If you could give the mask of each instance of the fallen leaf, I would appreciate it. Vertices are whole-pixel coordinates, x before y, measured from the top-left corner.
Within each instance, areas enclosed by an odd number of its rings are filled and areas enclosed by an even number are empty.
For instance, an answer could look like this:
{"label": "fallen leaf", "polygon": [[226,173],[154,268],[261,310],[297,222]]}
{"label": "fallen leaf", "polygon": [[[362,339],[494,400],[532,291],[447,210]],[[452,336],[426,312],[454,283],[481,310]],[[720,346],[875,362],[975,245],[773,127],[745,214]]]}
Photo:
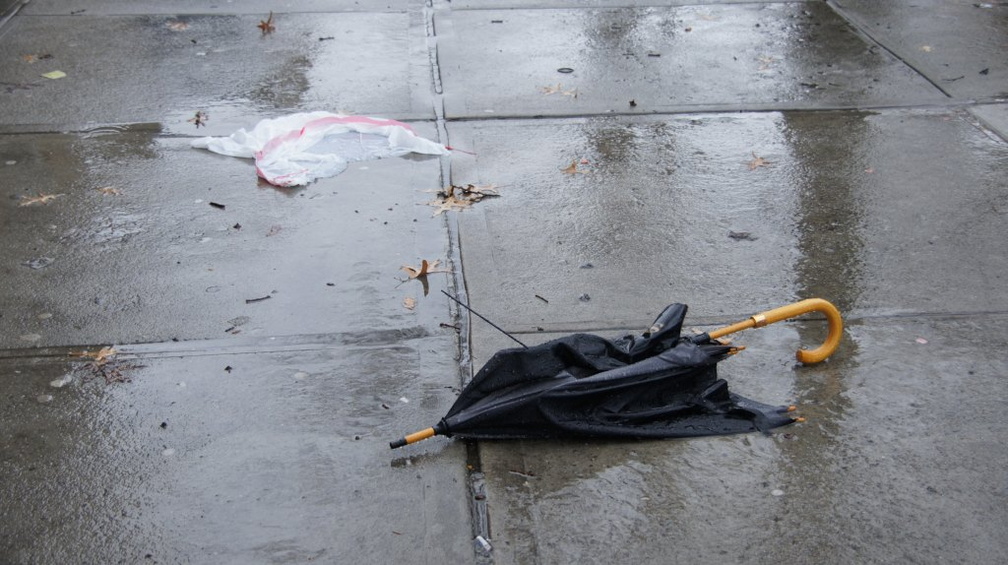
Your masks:
{"label": "fallen leaf", "polygon": [[587,174],[588,171],[577,169],[579,163],[578,160],[573,160],[569,166],[562,169],[561,170],[564,174],[568,174],[572,175],[577,174]]}
{"label": "fallen leaf", "polygon": [[261,30],[263,35],[271,33],[275,31],[275,27],[272,22],[273,22],[273,13],[274,12],[270,11],[268,19],[264,21],[261,20],[257,27]]}
{"label": "fallen leaf", "polygon": [[414,279],[427,276],[428,274],[437,273],[445,273],[450,272],[446,269],[436,269],[440,262],[440,260],[435,260],[430,263],[426,260],[422,260],[421,265],[419,268],[407,265],[402,266],[400,269],[408,273],[410,279]]}
{"label": "fallen leaf", "polygon": [[410,310],[414,310],[416,306],[416,300],[411,297],[405,297],[403,300],[403,305],[406,309]]}
{"label": "fallen leaf", "polygon": [[105,186],[107,187],[102,187],[95,189],[100,192],[104,195],[119,195],[122,193],[117,189],[110,186]]}
{"label": "fallen leaf", "polygon": [[143,367],[142,365],[130,364],[125,365],[118,363],[115,358],[118,352],[113,346],[102,347],[98,352],[83,351],[79,352],[71,352],[69,356],[78,357],[90,358],[92,360],[83,367],[90,371],[90,376],[93,377],[101,376],[107,384],[118,382],[128,382],[131,380],[129,376],[124,374],[123,371],[129,369],[134,369]]}
{"label": "fallen leaf", "polygon": [[38,196],[33,197],[23,196],[19,206],[27,206],[35,204],[40,204],[45,205],[50,201],[62,195],[63,194],[46,194],[38,193]]}
{"label": "fallen leaf", "polygon": [[763,157],[759,157],[753,152],[752,154],[754,158],[753,160],[748,162],[748,166],[749,170],[754,170],[760,167],[764,167],[772,165],[773,163],[764,159]]}
{"label": "fallen leaf", "polygon": [[578,94],[577,89],[569,90],[564,90],[561,83],[558,83],[554,86],[548,86],[539,88],[544,95],[550,95],[558,93],[562,95],[577,98]]}
{"label": "fallen leaf", "polygon": [[71,352],[69,356],[76,357],[86,357],[92,359],[92,362],[98,365],[103,365],[114,358],[118,352],[113,346],[108,346],[106,347],[102,347],[98,352],[90,352],[86,350],[78,352]]}
{"label": "fallen leaf", "polygon": [[42,55],[34,54],[26,54],[22,55],[22,59],[29,64],[33,64],[38,61],[41,60],[51,59],[53,56],[47,53]]}
{"label": "fallen leaf", "polygon": [[171,21],[166,23],[166,26],[169,30],[178,32],[179,31],[183,31],[188,29],[189,25],[187,22],[179,21]]}
{"label": "fallen leaf", "polygon": [[59,70],[55,70],[46,73],[42,73],[41,76],[49,79],[54,80],[63,78],[67,76],[65,72]]}
{"label": "fallen leaf", "polygon": [[488,196],[493,197],[500,196],[495,185],[488,185],[480,186],[469,184],[465,186],[451,185],[443,189],[437,191],[438,198],[427,203],[438,208],[433,215],[438,215],[446,211],[461,210],[466,208]]}

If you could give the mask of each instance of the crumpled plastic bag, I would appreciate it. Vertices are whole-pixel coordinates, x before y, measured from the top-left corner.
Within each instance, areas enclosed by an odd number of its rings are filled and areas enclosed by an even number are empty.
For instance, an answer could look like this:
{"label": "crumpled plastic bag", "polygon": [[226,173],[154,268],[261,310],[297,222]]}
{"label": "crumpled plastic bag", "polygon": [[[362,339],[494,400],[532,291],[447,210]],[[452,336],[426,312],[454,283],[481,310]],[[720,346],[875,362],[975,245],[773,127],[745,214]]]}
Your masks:
{"label": "crumpled plastic bag", "polygon": [[338,114],[321,111],[295,114],[273,119],[261,120],[250,132],[243,128],[227,137],[204,137],[192,141],[192,147],[206,149],[219,154],[245,158],[254,158],[257,174],[271,184],[284,187],[308,184],[318,178],[334,176],[345,170],[349,162],[368,160],[414,153],[433,155],[448,155],[450,150],[446,146],[418,136],[408,124],[389,119]]}

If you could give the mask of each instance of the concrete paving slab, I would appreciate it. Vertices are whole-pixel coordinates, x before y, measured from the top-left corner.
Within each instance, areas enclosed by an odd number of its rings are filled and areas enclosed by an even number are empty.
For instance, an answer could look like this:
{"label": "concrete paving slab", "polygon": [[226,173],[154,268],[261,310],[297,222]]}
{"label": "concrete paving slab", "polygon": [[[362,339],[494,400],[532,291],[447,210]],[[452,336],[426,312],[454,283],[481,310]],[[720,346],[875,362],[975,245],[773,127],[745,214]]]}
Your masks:
{"label": "concrete paving slab", "polygon": [[[0,349],[29,346],[155,342],[212,338],[384,330],[436,325],[448,315],[447,299],[437,291],[448,283],[445,273],[429,275],[430,298],[426,300],[419,281],[407,281],[401,265],[418,265],[422,259],[447,261],[447,242],[443,218],[432,218],[428,192],[440,186],[441,164],[438,158],[408,157],[356,163],[338,177],[321,180],[302,189],[279,189],[257,180],[252,162],[190,148],[188,139],[162,136],[156,129],[108,128],[89,134],[0,136],[0,186],[3,223],[0,227],[0,271],[6,283],[0,297]],[[417,123],[419,135],[436,136],[433,126]],[[402,305],[407,296],[418,300],[414,311]],[[38,203],[39,194],[55,198]]]}
{"label": "concrete paving slab", "polygon": [[[387,442],[413,427],[417,418],[433,418],[448,408],[457,382],[456,339],[453,335],[386,336],[352,344],[357,335],[330,335],[329,342],[297,343],[259,339],[238,349],[225,339],[201,343],[199,351],[177,351],[194,344],[160,344],[122,349],[119,365],[132,382],[107,384],[62,352],[34,358],[2,356],[0,366],[4,387],[0,396],[0,491],[3,518],[0,530],[0,561],[7,563],[291,563],[295,562],[392,563],[411,555],[417,563],[461,563],[472,558],[472,539],[465,480],[464,449],[459,444],[421,445],[407,453],[390,455]],[[49,383],[66,377],[71,381],[57,389]]]}
{"label": "concrete paving slab", "polygon": [[841,13],[903,60],[925,75],[944,91],[957,98],[983,101],[1008,98],[1008,63],[1004,56],[1008,46],[1008,5],[1003,2],[945,2],[934,0],[909,3],[877,2],[870,0],[845,0],[839,3]]}
{"label": "concrete paving slab", "polygon": [[989,104],[985,105],[974,106],[970,110],[982,123],[986,127],[990,128],[995,132],[1003,139],[1008,140],[1008,106],[1002,105]]}
{"label": "concrete paving slab", "polygon": [[[1007,432],[998,393],[1008,364],[989,352],[1004,347],[1008,321],[1004,314],[963,318],[921,317],[848,320],[845,339],[837,353],[822,365],[796,366],[791,348],[798,342],[813,343],[825,325],[812,322],[778,324],[734,336],[747,350],[721,363],[719,372],[736,392],[772,404],[794,402],[806,422],[779,429],[772,433],[685,440],[647,441],[484,441],[480,445],[495,563],[752,563],[783,562],[845,563],[940,562],[998,563],[1008,558],[1004,473],[1008,452],[1000,438]],[[479,338],[474,339],[474,361],[482,364],[494,350],[514,345],[475,322]],[[540,343],[553,335],[526,336],[530,343]]]}
{"label": "concrete paving slab", "polygon": [[824,2],[773,4],[732,4],[703,6],[600,9],[478,10],[435,14],[440,68],[445,89],[445,115],[449,118],[560,116],[611,113],[645,113],[710,109],[731,109],[853,107],[934,103],[946,100],[945,95],[897,59],[859,35]]}
{"label": "concrete paving slab", "polygon": [[26,15],[105,15],[192,14],[261,14],[264,18],[271,10],[276,15],[292,13],[379,12],[404,12],[417,3],[407,0],[388,0],[379,3],[354,0],[303,0],[279,2],[264,0],[245,0],[238,2],[231,0],[220,0],[210,3],[199,0],[174,0],[166,1],[146,0],[123,2],[111,2],[99,0],[75,0],[70,8],[64,0],[32,0],[25,10]]}
{"label": "concrete paving slab", "polygon": [[[1008,145],[962,111],[843,112],[684,115],[658,118],[613,117],[588,119],[450,123],[451,144],[476,150],[478,157],[453,168],[454,183],[497,183],[503,196],[459,214],[460,241],[467,286],[474,309],[512,332],[636,326],[652,319],[668,301],[687,302],[699,317],[739,318],[801,298],[819,296],[832,301],[843,311],[864,314],[912,312],[980,312],[1008,310],[1004,286],[1008,263],[1002,254],[990,254],[988,245],[1007,239],[1004,200]],[[575,174],[561,171],[574,163]]]}
{"label": "concrete paving slab", "polygon": [[[429,64],[423,17],[418,14],[393,13],[288,14],[275,32],[265,36],[257,27],[259,15],[117,16],[20,16],[7,23],[0,41],[4,52],[17,55],[0,60],[4,102],[0,107],[0,123],[59,131],[112,123],[162,123],[168,132],[192,134],[197,127],[187,122],[198,110],[208,113],[209,135],[227,135],[241,127],[251,127],[260,119],[300,111],[327,110],[404,119],[433,118]],[[67,77],[53,80],[40,75],[57,70]],[[35,56],[34,63],[22,56]]]}

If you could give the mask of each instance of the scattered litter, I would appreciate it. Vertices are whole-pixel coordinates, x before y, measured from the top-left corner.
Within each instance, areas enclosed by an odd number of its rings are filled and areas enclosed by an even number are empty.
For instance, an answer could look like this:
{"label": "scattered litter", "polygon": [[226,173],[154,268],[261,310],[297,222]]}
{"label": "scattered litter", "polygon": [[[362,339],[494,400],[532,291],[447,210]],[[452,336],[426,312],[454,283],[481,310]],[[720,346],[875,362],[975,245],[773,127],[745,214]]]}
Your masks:
{"label": "scattered litter", "polygon": [[210,203],[209,201],[209,205],[215,208],[223,210],[226,209],[226,205],[211,201]]}
{"label": "scattered litter", "polygon": [[54,259],[47,257],[39,257],[37,258],[33,258],[26,261],[22,262],[22,265],[26,266],[34,270],[39,270],[44,268],[50,265],[54,262]]}
{"label": "scattered litter", "polygon": [[261,20],[257,26],[261,31],[263,35],[269,34],[276,30],[275,25],[273,25],[273,13],[271,10],[268,17],[266,20]]}
{"label": "scattered litter", "polygon": [[771,495],[777,497],[783,496],[785,494],[783,490],[777,489],[775,489],[771,491]]}
{"label": "scattered litter", "polygon": [[928,52],[928,53],[932,51],[932,47],[928,45],[924,45],[920,47],[920,50],[924,52]]}
{"label": "scattered litter", "polygon": [[481,535],[477,535],[475,539],[475,543],[478,548],[484,552],[488,553],[492,551],[492,546],[488,540]]}
{"label": "scattered litter", "polygon": [[68,353],[71,357],[86,358],[92,359],[83,367],[89,371],[91,377],[101,376],[107,384],[118,382],[130,382],[130,377],[122,372],[125,370],[142,368],[142,365],[119,363],[115,358],[119,352],[112,346],[106,346],[95,352],[84,351]]}
{"label": "scattered litter", "polygon": [[923,345],[928,343],[928,340],[922,337],[919,337],[915,339],[916,343]]}
{"label": "scattered litter", "polygon": [[471,207],[475,203],[486,197],[495,197],[500,195],[495,185],[476,186],[471,183],[465,186],[451,185],[437,192],[437,198],[427,203],[438,208],[432,215],[436,216],[446,211],[459,210]]}
{"label": "scattered litter", "polygon": [[449,155],[449,147],[418,136],[410,125],[398,121],[380,118],[318,112],[310,112],[263,120],[250,130],[242,129],[227,137],[208,137],[192,140],[192,147],[207,149],[215,153],[244,158],[254,158],[257,174],[271,184],[284,187],[304,185],[318,178],[335,176],[345,170],[349,162],[369,160],[415,153],[434,155]]}
{"label": "scattered litter", "polygon": [[405,397],[400,397],[399,400],[402,403],[409,403],[409,399]]}
{"label": "scattered litter", "polygon": [[758,236],[753,235],[749,232],[742,232],[728,231],[728,237],[735,240],[740,241],[738,240],[754,241],[758,240]]}
{"label": "scattered litter", "polygon": [[590,301],[591,297],[586,292],[578,297],[579,301],[586,302]]}
{"label": "scattered litter", "polygon": [[178,32],[188,29],[189,25],[188,23],[181,21],[170,21],[166,22],[166,26],[169,30]]}
{"label": "scattered litter", "polygon": [[68,75],[64,72],[59,70],[55,70],[45,73],[43,73],[39,76],[49,79],[54,80],[64,78]]}
{"label": "scattered litter", "polygon": [[264,295],[266,296],[256,298],[248,299],[245,300],[245,303],[248,304],[259,302],[266,300],[271,298],[271,295]]}
{"label": "scattered litter", "polygon": [[205,126],[209,118],[208,113],[201,111],[197,111],[193,117],[186,121],[192,123],[198,128],[201,126]]}
{"label": "scattered litter", "polygon": [[71,375],[64,375],[64,376],[54,380],[49,383],[50,386],[54,388],[62,388],[67,385],[71,383],[73,379]]}

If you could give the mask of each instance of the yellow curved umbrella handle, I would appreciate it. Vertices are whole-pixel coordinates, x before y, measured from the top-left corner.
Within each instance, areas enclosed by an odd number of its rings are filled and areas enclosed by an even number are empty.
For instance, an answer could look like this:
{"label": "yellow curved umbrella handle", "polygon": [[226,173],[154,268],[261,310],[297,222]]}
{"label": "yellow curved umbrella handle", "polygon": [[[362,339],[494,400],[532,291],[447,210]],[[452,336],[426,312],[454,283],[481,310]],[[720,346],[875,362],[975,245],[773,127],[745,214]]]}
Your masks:
{"label": "yellow curved umbrella handle", "polygon": [[817,348],[810,350],[800,349],[796,354],[798,361],[804,364],[811,364],[821,362],[834,353],[840,342],[843,330],[842,318],[837,308],[828,301],[818,298],[804,300],[757,314],[744,321],[709,332],[710,339],[714,339],[746,329],[763,326],[814,311],[822,312],[826,317],[828,322],[828,333],[825,342]]}

